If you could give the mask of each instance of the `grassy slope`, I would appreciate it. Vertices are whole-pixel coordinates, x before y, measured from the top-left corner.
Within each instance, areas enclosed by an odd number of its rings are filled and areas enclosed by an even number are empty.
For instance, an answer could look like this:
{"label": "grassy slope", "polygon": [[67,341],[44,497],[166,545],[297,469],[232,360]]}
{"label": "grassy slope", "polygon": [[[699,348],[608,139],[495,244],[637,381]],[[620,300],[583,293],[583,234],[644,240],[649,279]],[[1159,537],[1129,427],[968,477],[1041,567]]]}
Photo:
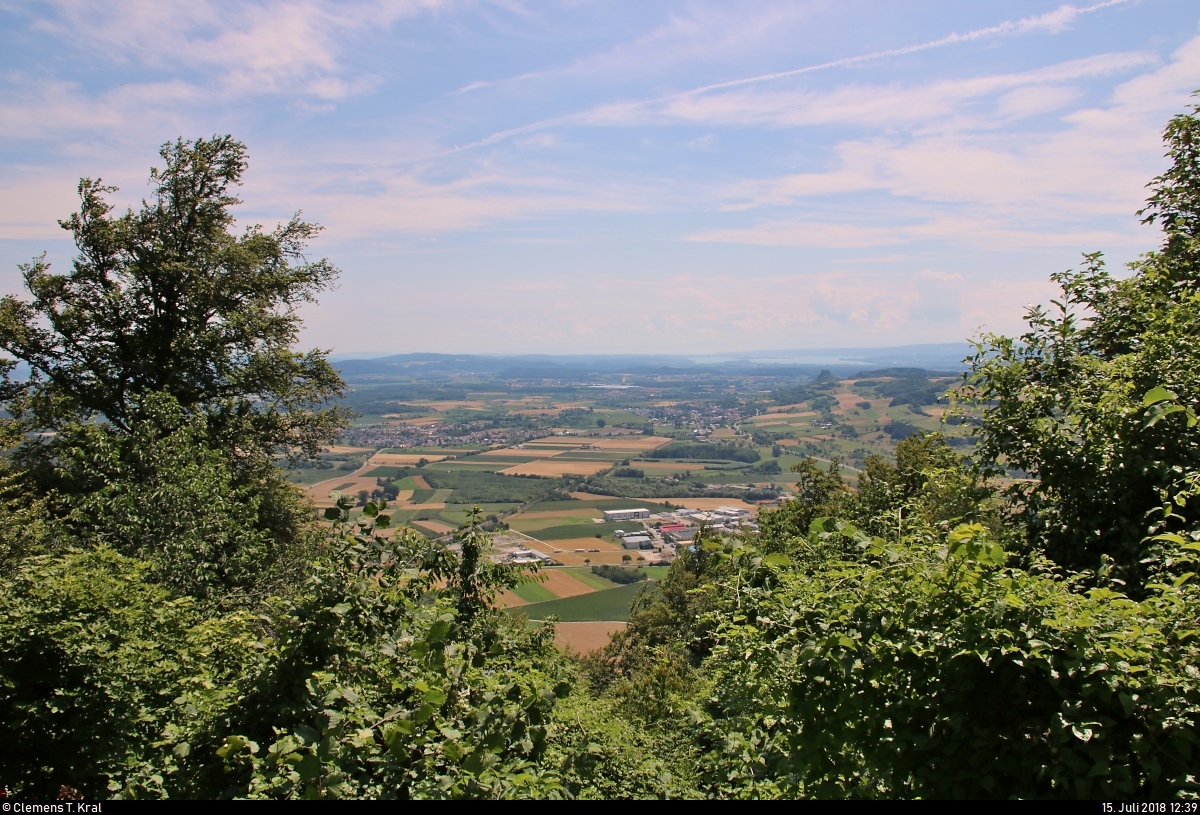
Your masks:
{"label": "grassy slope", "polygon": [[555,594],[539,583],[535,582],[525,582],[518,585],[512,592],[529,604],[536,604],[557,599]]}
{"label": "grassy slope", "polygon": [[599,591],[615,588],[619,585],[615,583],[592,573],[590,567],[584,567],[582,568],[572,568],[563,570],[570,574],[572,577]]}
{"label": "grassy slope", "polygon": [[554,615],[564,622],[607,621],[628,621],[631,604],[636,595],[644,589],[653,590],[653,585],[641,582],[603,591],[524,606],[520,609],[531,619],[542,619]]}

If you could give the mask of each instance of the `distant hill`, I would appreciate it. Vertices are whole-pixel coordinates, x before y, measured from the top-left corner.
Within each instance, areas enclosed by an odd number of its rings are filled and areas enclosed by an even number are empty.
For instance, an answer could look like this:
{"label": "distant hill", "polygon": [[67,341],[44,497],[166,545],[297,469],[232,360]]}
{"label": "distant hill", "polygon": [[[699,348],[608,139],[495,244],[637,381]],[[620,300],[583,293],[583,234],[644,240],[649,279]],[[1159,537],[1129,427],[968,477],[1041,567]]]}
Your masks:
{"label": "distant hill", "polygon": [[508,355],[409,353],[366,358],[335,358],[335,365],[348,382],[378,382],[449,379],[467,376],[483,376],[501,379],[550,379],[570,381],[585,381],[592,377],[617,374],[636,376],[664,376],[698,374],[740,374],[798,379],[815,379],[823,373],[834,378],[854,375],[866,366],[911,366],[913,371],[928,375],[933,368],[951,371],[962,370],[961,359],[966,356],[968,345],[956,344],[863,349],[826,349],[758,352],[734,355],[689,356],[679,355]]}

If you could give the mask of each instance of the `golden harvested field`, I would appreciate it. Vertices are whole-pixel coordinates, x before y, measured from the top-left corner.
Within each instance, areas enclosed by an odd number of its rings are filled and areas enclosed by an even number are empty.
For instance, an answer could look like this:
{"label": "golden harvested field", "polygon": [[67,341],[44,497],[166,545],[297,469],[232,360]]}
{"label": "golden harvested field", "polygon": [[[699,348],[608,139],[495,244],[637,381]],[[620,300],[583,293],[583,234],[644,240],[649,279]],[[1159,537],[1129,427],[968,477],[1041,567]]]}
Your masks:
{"label": "golden harvested field", "polygon": [[590,439],[591,443],[602,450],[615,452],[620,451],[642,451],[655,449],[671,442],[670,438],[636,435],[638,436],[609,437]]}
{"label": "golden harvested field", "polygon": [[562,461],[544,458],[499,471],[505,475],[533,475],[551,477],[556,477],[569,474],[582,475],[590,475],[613,466],[613,461],[598,461],[576,460]]}
{"label": "golden harvested field", "polygon": [[332,445],[327,447],[322,448],[322,452],[334,454],[347,454],[367,452],[371,452],[374,448],[367,448],[336,445]]}
{"label": "golden harvested field", "polygon": [[541,459],[552,457],[560,454],[566,450],[528,449],[530,448],[521,449],[509,447],[490,450],[479,454],[478,458],[496,457],[505,458],[518,458]]}
{"label": "golden harvested field", "polygon": [[432,488],[428,483],[423,476],[412,476],[413,483],[419,488],[426,489],[430,489]]}
{"label": "golden harvested field", "polygon": [[389,502],[390,505],[403,504],[407,502],[412,498],[413,490],[399,490],[395,499]]}
{"label": "golden harvested field", "polygon": [[712,432],[712,438],[735,438],[738,434],[731,428],[719,428]]}
{"label": "golden harvested field", "polygon": [[857,402],[864,401],[870,401],[857,394],[849,393],[838,393],[836,396],[840,409],[847,410],[855,408]]}
{"label": "golden harvested field", "polygon": [[566,572],[558,569],[547,569],[538,573],[546,578],[541,585],[560,598],[576,596],[594,592],[594,588],[577,579]]}
{"label": "golden harvested field", "polygon": [[421,426],[439,423],[444,420],[437,417],[418,417],[416,418],[398,420],[388,423],[393,424],[417,426]]}
{"label": "golden harvested field", "polygon": [[556,625],[554,645],[563,651],[570,650],[581,654],[602,649],[610,643],[613,634],[626,628],[627,624],[623,622],[564,622]]}
{"label": "golden harvested field", "polygon": [[422,458],[431,463],[446,459],[446,455],[424,454],[411,454],[377,453],[368,461],[368,465],[373,467],[390,466],[407,466],[414,465]]}
{"label": "golden harvested field", "polygon": [[413,526],[420,527],[440,535],[448,534],[455,531],[458,528],[442,522],[430,520],[410,521]]}
{"label": "golden harvested field", "polygon": [[748,503],[739,499],[731,498],[653,498],[645,500],[662,502],[669,501],[674,505],[699,510],[711,510],[721,507],[732,507],[754,511],[758,509],[758,505]]}

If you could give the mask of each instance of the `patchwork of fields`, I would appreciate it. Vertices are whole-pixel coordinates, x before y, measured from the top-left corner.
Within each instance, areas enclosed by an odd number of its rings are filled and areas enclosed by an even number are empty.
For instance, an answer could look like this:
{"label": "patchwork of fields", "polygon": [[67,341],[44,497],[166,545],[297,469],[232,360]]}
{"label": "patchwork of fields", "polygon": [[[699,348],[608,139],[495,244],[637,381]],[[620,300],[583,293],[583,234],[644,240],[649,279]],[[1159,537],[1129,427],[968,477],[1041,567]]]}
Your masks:
{"label": "patchwork of fields", "polygon": [[[599,393],[596,400],[496,391],[467,392],[464,398],[378,400],[370,403],[395,407],[368,420],[387,431],[351,439],[391,439],[374,447],[345,444],[326,449],[320,463],[288,473],[319,507],[331,506],[339,493],[362,499],[387,496],[394,522],[432,538],[449,539],[466,521],[473,505],[502,533],[504,556],[542,557],[555,564],[501,597],[501,603],[538,621],[552,616],[584,628],[560,630],[561,644],[584,650],[606,640],[628,615],[629,604],[665,567],[655,565],[666,553],[625,549],[617,532],[646,532],[640,523],[604,523],[603,510],[642,507],[657,515],[678,507],[706,513],[721,507],[746,510],[751,518],[760,506],[794,490],[797,476],[790,469],[808,457],[823,462],[840,459],[842,476],[853,483],[868,455],[890,455],[898,439],[915,432],[960,432],[941,423],[944,408],[930,403],[951,377],[930,379],[900,369],[840,380],[822,378],[771,393],[771,398],[720,396],[722,408],[684,393],[667,400],[646,389]],[[651,580],[621,586],[591,572],[591,567],[647,567]],[[537,431],[515,436],[491,429],[524,426]],[[656,547],[665,540],[655,533]]]}

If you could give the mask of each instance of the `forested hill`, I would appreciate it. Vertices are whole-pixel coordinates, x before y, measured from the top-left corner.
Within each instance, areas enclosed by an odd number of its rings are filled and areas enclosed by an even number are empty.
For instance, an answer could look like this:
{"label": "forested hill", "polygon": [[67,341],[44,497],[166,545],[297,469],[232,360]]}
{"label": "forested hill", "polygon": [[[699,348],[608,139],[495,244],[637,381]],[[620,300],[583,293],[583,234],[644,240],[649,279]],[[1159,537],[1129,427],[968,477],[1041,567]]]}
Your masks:
{"label": "forested hill", "polygon": [[[975,432],[969,461],[940,434],[914,433],[897,446],[894,460],[870,456],[852,489],[838,465],[804,457],[794,468],[795,494],[741,532],[703,530],[634,602],[628,625],[604,650],[582,657],[554,649],[554,627],[499,610],[500,596],[539,576],[492,560],[479,511],[447,547],[394,525],[385,502],[339,503],[320,514],[284,478],[278,460],[316,455],[350,419],[336,401],[346,385],[325,355],[291,350],[300,323],[292,304],[318,297],[339,275],[330,262],[305,260],[318,227],[296,219],[269,232],[236,228],[233,193],[246,169],[245,147],[229,136],[164,144],[151,201],[118,214],[100,182],[81,182],[79,211],[63,222],[79,249],[75,266],[58,276],[39,258],[22,268],[29,295],[0,299],[0,349],[34,373],[1,381],[0,572],[0,786],[8,799],[214,799],[1037,798],[1151,801],[1200,799],[1200,454],[1200,107],[1173,118],[1164,133],[1171,169],[1152,181],[1143,220],[1162,231],[1161,247],[1116,276],[1093,254],[1078,269],[1053,276],[1063,311],[1031,310],[1022,336],[984,336],[948,408]],[[948,379],[929,372],[868,370],[856,385],[922,403]],[[809,399],[832,398],[817,370]]]}

